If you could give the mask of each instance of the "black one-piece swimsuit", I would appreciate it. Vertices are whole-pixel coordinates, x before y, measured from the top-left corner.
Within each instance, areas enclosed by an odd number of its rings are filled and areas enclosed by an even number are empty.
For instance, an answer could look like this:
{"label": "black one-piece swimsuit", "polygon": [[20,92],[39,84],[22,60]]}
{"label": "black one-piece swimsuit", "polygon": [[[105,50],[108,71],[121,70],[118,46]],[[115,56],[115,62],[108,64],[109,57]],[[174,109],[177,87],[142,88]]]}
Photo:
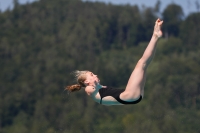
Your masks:
{"label": "black one-piece swimsuit", "polygon": [[102,99],[107,96],[111,96],[116,99],[119,103],[126,104],[135,104],[139,103],[142,99],[142,96],[140,95],[139,99],[135,100],[137,101],[132,101],[130,102],[124,101],[120,99],[120,94],[125,91],[122,89],[115,89],[111,87],[106,87],[108,88],[101,88],[99,91],[99,93],[101,97],[100,104],[102,104]]}

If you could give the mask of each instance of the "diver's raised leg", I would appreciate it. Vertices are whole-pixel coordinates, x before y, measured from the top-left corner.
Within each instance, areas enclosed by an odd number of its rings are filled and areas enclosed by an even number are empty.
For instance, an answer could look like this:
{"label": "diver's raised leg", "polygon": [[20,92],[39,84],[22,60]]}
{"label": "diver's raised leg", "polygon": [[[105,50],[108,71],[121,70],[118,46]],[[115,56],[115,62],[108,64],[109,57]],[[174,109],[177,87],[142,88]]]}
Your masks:
{"label": "diver's raised leg", "polygon": [[157,41],[162,35],[161,26],[163,22],[159,19],[158,18],[155,24],[154,31],[151,39],[148,45],[143,54],[143,55],[137,63],[130,77],[127,85],[125,90],[120,96],[121,99],[124,100],[129,101],[137,99],[141,94],[143,96],[144,91],[144,87],[146,78],[146,70],[148,66],[152,60],[154,56],[156,49],[156,45]]}

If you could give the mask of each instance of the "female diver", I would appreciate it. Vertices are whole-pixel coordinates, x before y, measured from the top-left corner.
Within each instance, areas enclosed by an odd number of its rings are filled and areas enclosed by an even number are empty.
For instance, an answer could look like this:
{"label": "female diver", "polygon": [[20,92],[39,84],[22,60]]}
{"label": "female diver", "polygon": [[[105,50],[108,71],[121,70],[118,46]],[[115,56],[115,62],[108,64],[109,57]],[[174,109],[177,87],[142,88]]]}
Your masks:
{"label": "female diver", "polygon": [[66,89],[67,90],[71,92],[77,91],[81,89],[83,87],[85,88],[85,92],[95,101],[101,104],[106,105],[120,105],[131,104],[135,104],[141,101],[143,97],[144,93],[144,88],[146,77],[146,71],[148,66],[153,58],[154,54],[155,54],[156,46],[157,41],[162,35],[161,27],[163,23],[164,22],[159,19],[157,19],[155,23],[153,34],[151,39],[147,47],[142,56],[137,63],[130,77],[126,87],[124,91],[124,89],[115,89],[110,87],[104,86],[100,84],[100,81],[96,75],[89,71],[75,71],[75,75],[78,83],[75,85],[67,86]]}

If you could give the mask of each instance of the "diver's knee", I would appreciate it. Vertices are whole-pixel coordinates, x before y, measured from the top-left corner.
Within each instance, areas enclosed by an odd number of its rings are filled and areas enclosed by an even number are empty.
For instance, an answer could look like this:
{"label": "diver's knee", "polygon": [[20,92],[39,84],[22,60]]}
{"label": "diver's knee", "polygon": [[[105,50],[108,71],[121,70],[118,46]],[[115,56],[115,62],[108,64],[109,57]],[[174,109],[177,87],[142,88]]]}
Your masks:
{"label": "diver's knee", "polygon": [[147,63],[142,57],[137,63],[136,67],[139,68],[146,69],[147,65]]}

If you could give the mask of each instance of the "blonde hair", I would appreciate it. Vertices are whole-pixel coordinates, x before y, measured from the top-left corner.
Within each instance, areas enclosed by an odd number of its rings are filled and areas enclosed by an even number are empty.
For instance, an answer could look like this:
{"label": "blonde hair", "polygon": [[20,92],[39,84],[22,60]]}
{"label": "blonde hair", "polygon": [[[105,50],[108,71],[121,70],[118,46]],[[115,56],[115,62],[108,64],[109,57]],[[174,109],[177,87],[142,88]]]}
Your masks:
{"label": "blonde hair", "polygon": [[89,71],[81,71],[77,70],[73,72],[74,75],[76,79],[77,83],[78,84],[71,85],[66,87],[65,90],[68,90],[69,92],[73,92],[81,90],[82,87],[86,87],[84,83],[84,82],[86,79],[86,73]]}

